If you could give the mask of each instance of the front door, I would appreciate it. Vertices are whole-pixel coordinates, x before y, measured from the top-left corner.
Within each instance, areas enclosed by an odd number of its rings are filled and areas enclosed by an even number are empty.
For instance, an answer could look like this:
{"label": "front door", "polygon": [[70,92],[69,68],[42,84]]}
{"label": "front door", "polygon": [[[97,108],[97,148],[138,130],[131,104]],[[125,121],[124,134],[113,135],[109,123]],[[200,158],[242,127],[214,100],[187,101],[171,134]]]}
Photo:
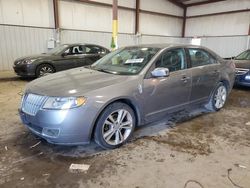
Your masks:
{"label": "front door", "polygon": [[65,50],[60,56],[57,60],[54,60],[56,68],[59,71],[65,70],[77,67],[77,63],[80,57],[80,59],[82,59],[84,58],[83,53],[82,46],[80,45],[75,45],[77,46],[72,46]]}
{"label": "front door", "polygon": [[168,68],[170,72],[170,76],[166,77],[155,78],[151,76],[147,76],[144,80],[144,86],[143,84],[144,94],[144,102],[145,100],[144,109],[145,117],[146,121],[153,121],[164,115],[168,112],[171,112],[181,108],[186,104],[188,104],[191,91],[191,71],[187,67],[185,52],[185,50],[180,48],[181,49],[173,49],[165,51],[157,61],[154,64],[150,69],[148,75],[155,68],[161,67]]}

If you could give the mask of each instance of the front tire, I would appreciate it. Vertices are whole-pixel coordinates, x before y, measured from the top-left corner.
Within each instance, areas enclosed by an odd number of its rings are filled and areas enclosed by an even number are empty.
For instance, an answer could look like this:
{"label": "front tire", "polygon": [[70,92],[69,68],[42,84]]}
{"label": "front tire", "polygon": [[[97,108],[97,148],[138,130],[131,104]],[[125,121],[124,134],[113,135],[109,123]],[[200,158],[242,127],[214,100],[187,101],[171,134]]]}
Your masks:
{"label": "front tire", "polygon": [[55,71],[54,67],[49,64],[43,64],[39,65],[36,69],[36,77],[40,77],[48,75],[54,73]]}
{"label": "front tire", "polygon": [[134,111],[131,108],[131,107],[124,103],[116,102],[104,109],[104,110],[101,114],[97,122],[95,130],[94,135],[95,142],[103,148],[106,149],[114,149],[119,147],[128,141],[132,134],[134,130],[136,122]]}
{"label": "front tire", "polygon": [[224,106],[227,99],[227,89],[224,83],[220,82],[215,89],[211,96],[207,105],[205,105],[206,109],[210,111],[219,111]]}

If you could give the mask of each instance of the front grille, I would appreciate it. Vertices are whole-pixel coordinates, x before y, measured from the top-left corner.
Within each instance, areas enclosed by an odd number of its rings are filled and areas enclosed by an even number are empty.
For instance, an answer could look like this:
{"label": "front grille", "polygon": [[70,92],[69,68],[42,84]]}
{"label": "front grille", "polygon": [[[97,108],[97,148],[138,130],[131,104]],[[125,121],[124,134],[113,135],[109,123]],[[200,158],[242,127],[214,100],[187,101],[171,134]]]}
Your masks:
{"label": "front grille", "polygon": [[243,75],[245,74],[250,70],[248,69],[236,68],[235,73],[236,71],[236,75]]}
{"label": "front grille", "polygon": [[26,94],[24,97],[22,105],[22,111],[28,114],[33,116],[36,115],[36,114],[43,104],[45,102],[46,98],[47,97],[43,96],[34,94],[29,93],[31,94]]}

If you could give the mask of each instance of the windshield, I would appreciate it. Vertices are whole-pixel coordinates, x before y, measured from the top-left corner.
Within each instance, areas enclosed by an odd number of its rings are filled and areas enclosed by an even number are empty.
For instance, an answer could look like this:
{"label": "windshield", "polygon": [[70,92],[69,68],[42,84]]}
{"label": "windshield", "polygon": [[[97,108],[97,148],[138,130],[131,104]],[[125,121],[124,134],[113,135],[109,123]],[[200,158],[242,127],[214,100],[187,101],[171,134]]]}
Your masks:
{"label": "windshield", "polygon": [[99,60],[91,66],[91,68],[96,70],[105,72],[113,74],[130,75],[134,75],[139,73],[143,68],[152,58],[159,50],[159,48],[138,47],[126,47],[128,48],[123,48],[115,51],[107,55],[103,58]]}
{"label": "windshield", "polygon": [[235,57],[237,58],[234,59],[239,60],[250,60],[250,50],[246,51]]}
{"label": "windshield", "polygon": [[52,49],[47,52],[49,54],[55,54],[56,55],[64,51],[68,46],[69,45],[62,45],[58,46]]}

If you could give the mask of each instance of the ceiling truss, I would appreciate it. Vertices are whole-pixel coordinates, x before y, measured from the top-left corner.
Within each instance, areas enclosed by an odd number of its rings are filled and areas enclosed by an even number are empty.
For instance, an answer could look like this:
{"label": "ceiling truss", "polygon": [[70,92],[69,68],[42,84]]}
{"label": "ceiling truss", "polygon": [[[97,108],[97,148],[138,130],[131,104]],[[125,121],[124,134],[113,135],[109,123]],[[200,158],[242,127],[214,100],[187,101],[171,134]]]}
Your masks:
{"label": "ceiling truss", "polygon": [[218,2],[223,1],[227,1],[225,0],[167,0],[170,2],[182,8],[184,8],[192,6],[204,5],[206,4]]}

